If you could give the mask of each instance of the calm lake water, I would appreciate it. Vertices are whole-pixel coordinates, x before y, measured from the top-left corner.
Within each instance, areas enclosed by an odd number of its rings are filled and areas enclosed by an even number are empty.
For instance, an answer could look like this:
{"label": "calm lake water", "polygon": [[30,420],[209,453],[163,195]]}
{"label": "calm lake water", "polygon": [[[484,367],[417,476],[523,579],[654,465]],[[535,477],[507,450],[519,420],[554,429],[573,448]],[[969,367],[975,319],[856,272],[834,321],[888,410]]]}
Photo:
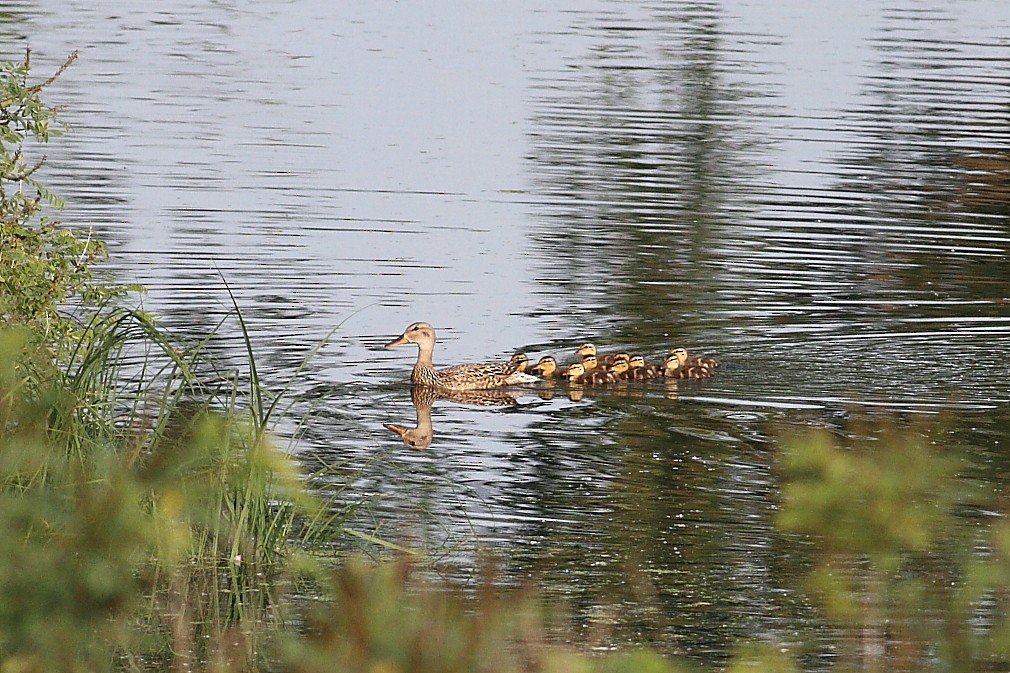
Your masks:
{"label": "calm lake water", "polygon": [[[791,429],[825,427],[842,434],[851,418],[944,416],[984,491],[1004,488],[1010,435],[1010,7],[1005,0],[861,2],[581,2],[544,9],[532,3],[195,2],[58,2],[6,3],[2,42],[9,58],[30,44],[40,78],[76,49],[81,58],[48,93],[73,131],[49,146],[45,181],[68,200],[61,221],[108,240],[114,273],[150,288],[143,303],[180,334],[199,337],[232,309],[223,278],[233,290],[253,334],[261,375],[279,389],[318,340],[337,331],[292,383],[292,420],[311,414],[297,448],[311,465],[334,463],[366,504],[350,524],[356,530],[425,549],[448,568],[467,569],[481,550],[501,556],[505,582],[537,575],[549,597],[574,609],[584,629],[612,620],[611,643],[647,643],[702,660],[720,659],[742,635],[788,642],[815,634],[828,658],[832,645],[797,584],[802,544],[772,530],[780,489],[775,437]],[[583,340],[658,355],[675,343],[722,358],[725,366],[709,381],[593,391],[579,399],[527,391],[515,407],[482,407],[439,400],[430,411],[434,438],[425,450],[406,447],[383,423],[416,424],[407,381],[415,350],[381,348],[415,319],[438,328],[437,365],[505,357],[516,351],[570,355]],[[239,368],[246,356],[234,321],[212,347]],[[603,614],[617,600],[623,613]]]}

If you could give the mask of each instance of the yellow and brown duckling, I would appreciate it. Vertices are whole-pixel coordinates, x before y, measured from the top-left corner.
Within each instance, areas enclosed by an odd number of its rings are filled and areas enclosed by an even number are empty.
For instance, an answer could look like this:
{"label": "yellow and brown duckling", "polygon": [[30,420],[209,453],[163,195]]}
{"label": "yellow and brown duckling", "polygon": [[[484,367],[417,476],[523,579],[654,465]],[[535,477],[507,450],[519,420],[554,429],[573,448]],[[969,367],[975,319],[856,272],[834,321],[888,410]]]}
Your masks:
{"label": "yellow and brown duckling", "polygon": [[623,352],[607,353],[598,353],[596,347],[593,343],[587,343],[581,345],[576,351],[578,355],[584,358],[588,356],[595,356],[599,364],[605,367],[609,365],[617,359],[628,359],[629,355]]}
{"label": "yellow and brown duckling", "polygon": [[543,356],[536,364],[529,368],[530,372],[546,380],[552,380],[560,378],[567,378],[568,366],[559,366],[556,359],[552,356]]}
{"label": "yellow and brown duckling", "polygon": [[586,371],[582,363],[574,363],[568,366],[565,376],[570,383],[575,384],[583,384],[586,373]]}
{"label": "yellow and brown duckling", "polygon": [[451,390],[484,390],[537,381],[536,377],[519,370],[519,364],[515,362],[495,362],[462,364],[436,370],[433,365],[432,358],[435,341],[435,330],[430,324],[423,322],[415,322],[408,326],[401,336],[386,344],[386,348],[411,343],[418,344],[418,357],[411,374],[412,384]]}
{"label": "yellow and brown duckling", "polygon": [[606,367],[607,372],[611,374],[615,381],[620,381],[627,380],[630,369],[629,360],[619,358]]}
{"label": "yellow and brown duckling", "polygon": [[529,364],[529,359],[526,353],[521,352],[517,352],[511,357],[510,362],[514,363],[518,365],[518,371],[522,372],[526,371]]}
{"label": "yellow and brown duckling", "polygon": [[568,368],[568,372],[567,377],[570,383],[574,384],[597,385],[602,385],[614,382],[613,376],[608,372],[602,368],[598,368],[588,371],[586,370],[582,363],[573,363]]}
{"label": "yellow and brown duckling", "polygon": [[589,385],[605,385],[614,383],[618,380],[615,374],[610,371],[606,368],[600,367],[596,367],[584,375],[584,380],[583,382]]}
{"label": "yellow and brown duckling", "polygon": [[664,374],[665,378],[694,379],[709,378],[712,374],[711,369],[700,364],[690,362],[682,364],[677,354],[670,353],[665,360]]}
{"label": "yellow and brown duckling", "polygon": [[633,380],[648,380],[660,377],[664,372],[664,368],[652,363],[647,363],[642,355],[633,355],[628,362],[629,368],[626,377]]}
{"label": "yellow and brown duckling", "polygon": [[713,369],[719,366],[719,360],[713,357],[705,356],[690,356],[686,348],[680,347],[669,350],[669,355],[675,355],[678,359],[681,366],[690,365],[697,366],[701,366],[709,369]]}

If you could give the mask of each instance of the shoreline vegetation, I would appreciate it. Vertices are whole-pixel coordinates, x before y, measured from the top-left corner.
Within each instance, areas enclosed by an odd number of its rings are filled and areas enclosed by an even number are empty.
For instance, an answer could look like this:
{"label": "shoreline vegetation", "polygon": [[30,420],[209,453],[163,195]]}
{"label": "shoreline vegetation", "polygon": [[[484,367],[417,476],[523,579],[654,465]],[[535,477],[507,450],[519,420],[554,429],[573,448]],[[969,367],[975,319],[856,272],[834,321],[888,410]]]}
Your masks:
{"label": "shoreline vegetation", "polygon": [[[497,585],[490,561],[473,587],[433,582],[421,561],[394,554],[379,563],[322,550],[342,529],[345,511],[314,492],[301,464],[277,446],[271,431],[278,400],[261,387],[251,346],[245,376],[220,373],[199,343],[181,343],[144,312],[123,307],[130,289],[101,276],[95,266],[106,254],[101,242],[44,217],[43,207],[61,204],[36,178],[45,161],[26,159],[62,129],[41,95],[74,62],[74,54],[46,81],[30,84],[30,53],[22,62],[2,64],[0,101],[0,484],[0,671],[372,671],[376,673],[444,671],[559,671],[653,672],[697,670],[700,662],[666,657],[644,647],[614,652],[563,644],[568,616],[546,613],[535,587],[505,588]],[[806,597],[837,635],[837,647],[826,660],[801,641],[785,642],[758,634],[722,659],[701,665],[728,671],[862,670],[867,671],[1002,671],[1010,662],[1010,526],[997,496],[965,491],[955,449],[944,451],[943,428],[895,420],[851,432],[875,441],[862,443],[822,431],[774,440],[783,493],[776,534],[809,538]],[[965,505],[1002,512],[983,526],[963,521]]]}

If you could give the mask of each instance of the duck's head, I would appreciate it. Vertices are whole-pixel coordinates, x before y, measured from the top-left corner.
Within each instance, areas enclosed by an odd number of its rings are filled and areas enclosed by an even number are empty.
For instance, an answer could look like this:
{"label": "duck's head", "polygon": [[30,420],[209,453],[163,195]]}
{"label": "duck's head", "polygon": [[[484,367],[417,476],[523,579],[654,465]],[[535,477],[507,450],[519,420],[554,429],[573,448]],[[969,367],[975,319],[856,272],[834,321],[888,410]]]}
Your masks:
{"label": "duck's head", "polygon": [[595,345],[591,343],[584,343],[576,350],[576,354],[583,356],[592,355],[596,356],[597,352]]}
{"label": "duck's head", "polygon": [[688,357],[688,353],[687,349],[682,347],[678,347],[670,350],[668,355],[673,355],[677,357],[680,365],[682,365],[687,362]]}
{"label": "duck's head", "polygon": [[574,363],[569,366],[567,374],[569,380],[572,381],[577,378],[585,375],[586,371],[584,366],[580,363]]}
{"label": "duck's head", "polygon": [[614,361],[607,369],[607,371],[615,375],[621,375],[628,371],[629,367],[629,362],[626,360],[620,359]]}
{"label": "duck's head", "polygon": [[630,355],[625,352],[618,352],[613,355],[612,360],[613,361],[623,360],[626,361],[630,360]]}
{"label": "duck's head", "polygon": [[646,363],[644,357],[640,355],[633,355],[628,362],[629,368],[633,368],[644,367]]}
{"label": "duck's head", "polygon": [[677,369],[681,366],[681,362],[677,354],[672,352],[665,357],[664,362],[664,366],[665,370],[669,372]]}
{"label": "duck's head", "polygon": [[552,356],[543,356],[534,366],[530,368],[530,371],[541,374],[543,376],[551,376],[557,369],[557,360]]}
{"label": "duck's head", "polygon": [[589,371],[597,368],[599,364],[597,356],[594,354],[583,355],[581,363],[585,371]]}
{"label": "duck's head", "polygon": [[529,361],[528,356],[524,353],[520,352],[516,353],[511,357],[510,362],[518,364],[517,370],[521,372],[525,372],[527,368]]}
{"label": "duck's head", "polygon": [[413,428],[387,423],[383,426],[399,435],[404,444],[413,448],[421,449],[430,446],[433,438],[433,433],[430,425],[423,425]]}
{"label": "duck's head", "polygon": [[400,336],[392,341],[386,344],[386,348],[411,343],[415,343],[421,345],[433,345],[435,341],[435,333],[434,329],[430,324],[423,322],[415,322],[408,326]]}

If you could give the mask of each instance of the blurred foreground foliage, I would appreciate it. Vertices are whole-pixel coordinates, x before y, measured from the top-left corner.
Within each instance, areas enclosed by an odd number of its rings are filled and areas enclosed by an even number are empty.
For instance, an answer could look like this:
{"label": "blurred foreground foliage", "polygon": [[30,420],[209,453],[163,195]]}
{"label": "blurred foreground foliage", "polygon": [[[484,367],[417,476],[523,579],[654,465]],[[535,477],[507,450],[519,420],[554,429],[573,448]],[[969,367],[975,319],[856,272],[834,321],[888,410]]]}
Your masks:
{"label": "blurred foreground foliage", "polygon": [[909,422],[888,418],[872,423],[860,422],[840,436],[824,429],[786,437],[781,447],[783,505],[777,522],[786,530],[800,532],[813,544],[812,562],[806,580],[807,593],[841,634],[841,648],[836,671],[985,671],[1010,669],[1010,526],[1004,513],[994,519],[992,510],[1001,506],[991,495],[977,490],[961,474],[967,467],[954,439],[942,422],[913,417]]}

